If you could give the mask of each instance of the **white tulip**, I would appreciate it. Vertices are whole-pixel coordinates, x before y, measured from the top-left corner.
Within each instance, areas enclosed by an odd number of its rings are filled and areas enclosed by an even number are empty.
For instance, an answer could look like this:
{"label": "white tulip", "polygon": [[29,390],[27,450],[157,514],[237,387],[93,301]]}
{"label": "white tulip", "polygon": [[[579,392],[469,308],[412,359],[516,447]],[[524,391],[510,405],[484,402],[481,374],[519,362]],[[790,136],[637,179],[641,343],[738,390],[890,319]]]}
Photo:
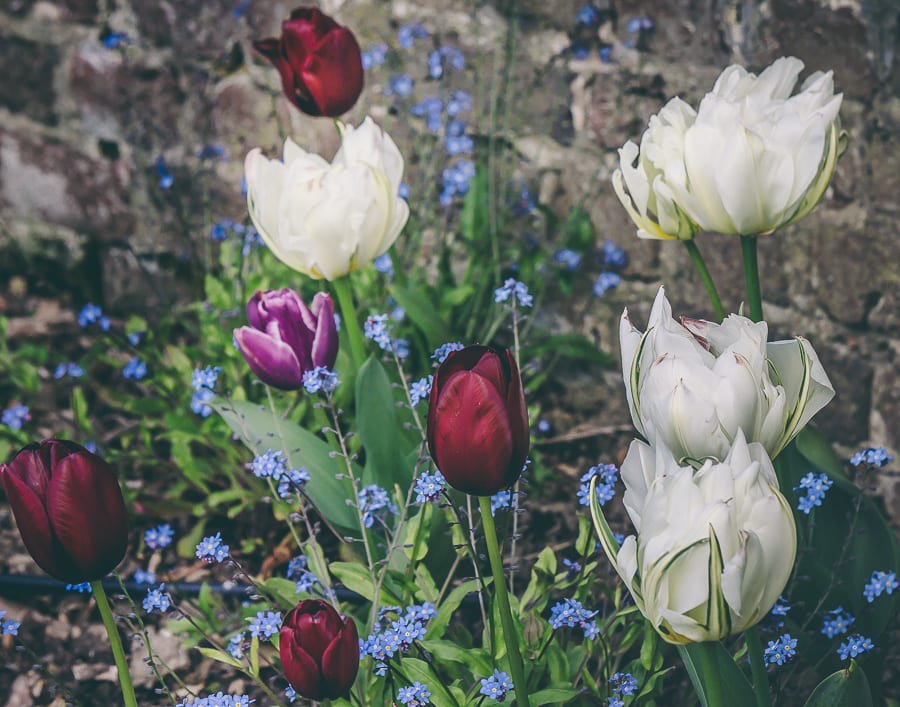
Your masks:
{"label": "white tulip", "polygon": [[409,213],[408,205],[398,194],[404,167],[403,157],[389,136],[368,117],[357,129],[339,123],[342,137],[341,147],[330,164],[319,155],[306,152],[289,138],[285,140],[283,161],[266,159],[259,148],[251,150],[244,161],[251,219],[264,241],[277,258],[292,268],[317,279],[334,280],[370,262],[388,250],[406,223]]}
{"label": "white tulip", "polygon": [[620,168],[612,175],[615,191],[638,227],[638,236],[646,238],[692,238],[697,228],[726,234],[765,235],[806,215],[823,196],[845,142],[837,121],[843,94],[834,94],[832,73],[817,72],[806,79],[797,95],[791,95],[804,64],[797,58],[783,56],[757,76],[734,64],[726,69],[695,111],[677,97],[665,105],[658,115],[652,117],[639,147],[629,141],[620,151]]}
{"label": "white tulip", "polygon": [[620,342],[628,405],[636,428],[651,444],[664,443],[679,462],[689,461],[697,465],[708,458],[722,460],[741,430],[750,442],[760,442],[773,459],[835,394],[832,386],[812,346],[804,338],[767,343],[767,325],[732,313],[720,324],[683,318],[681,324],[674,320],[663,288],[659,288],[645,333],[635,328],[624,311],[620,324]]}
{"label": "white tulip", "polygon": [[653,448],[635,439],[622,466],[622,478],[626,486],[625,505],[636,531],[619,548],[597,502],[592,503],[592,513],[601,543],[639,608],[666,641],[675,644],[717,640],[743,631],[759,622],[771,609],[789,580],[796,554],[796,530],[791,509],[779,490],[772,463],[761,444],[746,442],[741,432],[723,462],[708,461],[698,469],[679,465],[662,444]]}

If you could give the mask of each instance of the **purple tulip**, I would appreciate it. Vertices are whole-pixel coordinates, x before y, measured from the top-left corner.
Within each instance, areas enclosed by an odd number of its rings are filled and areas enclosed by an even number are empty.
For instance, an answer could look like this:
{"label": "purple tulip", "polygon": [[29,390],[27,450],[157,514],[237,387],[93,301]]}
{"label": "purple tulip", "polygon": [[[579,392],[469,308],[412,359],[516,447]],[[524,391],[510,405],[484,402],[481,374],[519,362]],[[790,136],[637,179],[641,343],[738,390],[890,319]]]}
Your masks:
{"label": "purple tulip", "polygon": [[338,353],[338,339],[333,302],[328,294],[318,292],[313,299],[311,307],[307,307],[295,291],[286,289],[255,293],[248,303],[247,310],[250,325],[234,330],[234,336],[240,350],[251,369],[261,381],[273,387],[285,390],[301,389],[303,373],[318,367],[332,368]]}
{"label": "purple tulip", "polygon": [[127,512],[116,474],[103,459],[75,443],[63,440],[51,439],[27,445],[19,451],[8,464],[0,465],[0,482],[5,492],[26,548],[40,567],[56,579],[75,584],[100,579],[116,567],[125,554],[128,536]]}

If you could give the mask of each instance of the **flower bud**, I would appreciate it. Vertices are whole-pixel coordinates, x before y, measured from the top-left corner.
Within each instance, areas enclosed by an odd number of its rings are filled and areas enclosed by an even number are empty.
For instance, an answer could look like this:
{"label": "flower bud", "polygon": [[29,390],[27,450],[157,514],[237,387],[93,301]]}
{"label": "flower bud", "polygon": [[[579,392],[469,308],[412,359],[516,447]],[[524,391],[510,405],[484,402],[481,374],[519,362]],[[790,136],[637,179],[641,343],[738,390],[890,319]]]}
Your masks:
{"label": "flower bud", "polygon": [[296,607],[287,614],[280,629],[279,648],[283,670],[286,678],[298,695],[314,700],[333,699],[345,695],[352,685],[358,672],[360,655],[359,640],[356,626],[351,617],[342,618],[334,608],[324,601],[306,599],[299,602]]}
{"label": "flower bud", "polygon": [[357,41],[351,31],[337,24],[333,19],[316,8],[301,7],[294,10],[289,19],[283,22],[281,37],[254,41],[254,48],[269,60],[279,72],[286,97],[302,111],[312,116],[337,117],[351,108],[361,93],[364,81],[361,52]]}
{"label": "flower bud", "polygon": [[732,313],[720,324],[683,318],[681,323],[674,320],[662,287],[652,308],[646,333],[636,330],[625,312],[621,319],[620,340],[627,397],[635,427],[651,443],[664,442],[678,461],[691,460],[699,463],[708,458],[723,459],[740,429],[749,442],[760,442],[773,459],[835,394],[830,382],[812,346],[802,338],[767,343],[767,325]]}
{"label": "flower bud", "polygon": [[316,367],[332,368],[338,353],[338,336],[334,316],[333,302],[328,294],[318,293],[314,296],[311,307],[307,307],[295,291],[286,288],[264,292],[257,291],[248,302],[247,311],[250,325],[234,330],[234,336],[240,350],[251,369],[263,383],[284,390],[295,390],[301,388],[303,374]]}
{"label": "flower bud", "polygon": [[115,472],[103,459],[71,441],[51,439],[28,445],[19,451],[8,464],[0,465],[0,478],[26,548],[40,567],[55,578],[70,583],[81,583],[100,579],[118,565],[126,551],[128,531],[127,515],[123,498]]}
{"label": "flower bud", "polygon": [[529,450],[529,425],[521,379],[514,359],[508,348],[500,351],[484,346],[470,346],[449,354],[437,370],[432,386],[427,423],[427,439],[432,458],[448,483],[459,491],[486,497],[512,485],[520,475]]}
{"label": "flower bud", "polygon": [[789,580],[796,554],[796,530],[791,509],[779,490],[774,468],[761,444],[746,442],[741,431],[723,462],[709,460],[698,469],[679,465],[662,443],[653,447],[635,439],[620,470],[626,487],[624,503],[636,531],[617,548],[597,502],[591,507],[602,545],[641,610],[665,640],[671,643],[713,641],[747,630],[766,616]]}

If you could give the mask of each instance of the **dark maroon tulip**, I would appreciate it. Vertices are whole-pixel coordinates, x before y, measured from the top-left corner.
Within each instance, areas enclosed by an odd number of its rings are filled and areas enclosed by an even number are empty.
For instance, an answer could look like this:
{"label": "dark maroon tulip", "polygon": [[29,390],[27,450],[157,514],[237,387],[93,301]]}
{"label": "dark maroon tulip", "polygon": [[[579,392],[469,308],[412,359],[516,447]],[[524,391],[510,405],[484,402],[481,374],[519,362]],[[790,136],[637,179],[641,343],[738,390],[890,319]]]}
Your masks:
{"label": "dark maroon tulip", "polygon": [[263,292],[257,291],[247,304],[247,312],[250,325],[234,330],[234,336],[240,350],[251,369],[264,383],[283,390],[295,390],[301,387],[304,372],[320,366],[332,369],[338,352],[338,337],[334,315],[334,306],[329,294],[318,293],[314,296],[311,307],[307,307],[295,291],[286,289]]}
{"label": "dark maroon tulip", "polygon": [[470,346],[448,355],[435,374],[431,392],[427,424],[428,443],[433,460],[449,484],[458,490],[480,496],[491,495],[513,484],[520,474],[529,450],[529,426],[521,380],[515,361],[508,349],[500,351],[484,346]]}
{"label": "dark maroon tulip", "polygon": [[358,672],[360,656],[359,640],[356,625],[350,617],[342,618],[332,606],[323,600],[300,600],[294,609],[287,614],[280,630],[279,648],[284,674],[289,683],[299,695],[315,700],[336,698],[345,695],[353,684]]}
{"label": "dark maroon tulip", "polygon": [[352,32],[315,8],[301,7],[292,12],[289,20],[283,21],[281,38],[269,38],[254,42],[254,48],[269,60],[279,72],[285,94],[300,110],[312,116],[338,117],[351,108],[361,93],[364,81],[360,47]]}
{"label": "dark maroon tulip", "polygon": [[70,583],[80,583],[100,579],[116,567],[125,554],[128,534],[126,509],[116,474],[104,460],[74,442],[52,439],[28,445],[19,451],[7,465],[0,465],[0,478],[26,548],[40,567],[55,578]]}

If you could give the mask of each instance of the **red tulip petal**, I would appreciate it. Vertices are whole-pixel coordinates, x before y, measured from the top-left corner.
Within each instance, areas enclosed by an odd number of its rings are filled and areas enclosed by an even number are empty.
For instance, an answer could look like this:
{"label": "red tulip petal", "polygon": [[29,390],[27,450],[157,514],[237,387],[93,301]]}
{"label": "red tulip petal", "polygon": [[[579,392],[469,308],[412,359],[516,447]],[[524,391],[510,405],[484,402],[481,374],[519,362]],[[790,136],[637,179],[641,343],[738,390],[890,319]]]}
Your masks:
{"label": "red tulip petal", "polygon": [[514,482],[526,460],[530,446],[530,429],[526,403],[519,371],[511,352],[506,350],[507,363],[510,369],[510,380],[506,400],[506,408],[513,439],[513,459],[511,463],[511,472],[516,475],[509,481],[510,485]]}
{"label": "red tulip petal", "polygon": [[476,365],[471,368],[471,372],[479,375],[488,380],[501,396],[505,395],[509,384],[509,367],[505,360],[500,357],[495,351],[489,350],[479,360]]}
{"label": "red tulip petal", "polygon": [[437,465],[448,482],[456,489],[475,495],[491,495],[507,485],[513,442],[504,399],[488,380],[476,374],[460,371],[447,380],[440,394],[434,416],[431,452]]}
{"label": "red tulip petal", "polygon": [[80,576],[72,581],[91,581],[102,577],[116,567],[124,556],[127,544],[127,515],[117,477],[111,467],[98,456],[86,452],[67,456],[56,464],[47,493],[46,507],[51,526],[59,544],[80,572]]}
{"label": "red tulip petal", "polygon": [[341,115],[350,109],[359,97],[364,85],[364,77],[360,48],[352,33],[342,28],[332,32],[322,39],[312,55],[308,59],[302,73],[302,81],[308,93],[323,115],[334,117]]}
{"label": "red tulip petal", "polygon": [[300,696],[312,699],[321,699],[324,695],[320,668],[315,660],[301,647],[296,643],[296,632],[282,629],[279,642],[279,648],[282,664],[282,669],[288,682]]}
{"label": "red tulip petal", "polygon": [[46,489],[50,476],[50,446],[33,443],[21,449],[13,458],[7,467],[9,473],[27,485],[42,500],[46,495]]}
{"label": "red tulip petal", "polygon": [[307,28],[312,36],[321,36],[341,26],[335,20],[315,7],[301,7],[293,10],[290,16],[290,20],[283,23],[283,32],[286,25],[301,25]]}
{"label": "red tulip petal", "polygon": [[234,330],[234,335],[243,356],[251,369],[260,380],[269,385],[284,390],[298,390],[302,385],[302,372],[300,364],[293,350],[285,343],[268,335],[264,332],[245,327]]}
{"label": "red tulip petal", "polygon": [[336,698],[345,695],[354,682],[359,668],[360,654],[358,632],[355,624],[352,619],[348,617],[342,630],[326,649],[321,660],[325,697]]}

